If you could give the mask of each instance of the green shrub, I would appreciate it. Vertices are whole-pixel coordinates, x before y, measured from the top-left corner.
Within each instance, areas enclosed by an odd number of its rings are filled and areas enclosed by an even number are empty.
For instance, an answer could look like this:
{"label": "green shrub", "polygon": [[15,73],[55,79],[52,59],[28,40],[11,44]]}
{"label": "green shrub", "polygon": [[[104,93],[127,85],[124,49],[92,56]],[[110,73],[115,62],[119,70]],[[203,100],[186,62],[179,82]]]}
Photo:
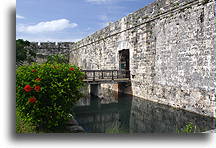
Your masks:
{"label": "green shrub", "polygon": [[177,133],[194,133],[198,132],[196,125],[192,124],[194,123],[189,122],[189,123],[185,125],[182,129],[178,130],[177,128]]}
{"label": "green shrub", "polygon": [[20,111],[18,110],[16,110],[16,133],[35,133],[36,131],[35,126],[31,125],[32,124],[24,120],[23,119],[20,114]]}
{"label": "green shrub", "polygon": [[83,86],[83,74],[78,67],[67,64],[51,64],[47,63],[45,64],[34,64],[30,66],[23,66],[19,67],[16,71],[16,108],[20,111],[22,118],[23,118],[30,123],[35,126],[37,131],[50,132],[54,132],[64,127],[64,123],[70,118],[71,110],[75,104],[82,96],[80,91]]}
{"label": "green shrub", "polygon": [[66,57],[65,55],[61,54],[55,54],[57,55],[52,55],[47,57],[47,62],[45,63],[51,63],[49,64],[58,63],[63,63],[61,64],[66,63],[70,62],[69,61]]}

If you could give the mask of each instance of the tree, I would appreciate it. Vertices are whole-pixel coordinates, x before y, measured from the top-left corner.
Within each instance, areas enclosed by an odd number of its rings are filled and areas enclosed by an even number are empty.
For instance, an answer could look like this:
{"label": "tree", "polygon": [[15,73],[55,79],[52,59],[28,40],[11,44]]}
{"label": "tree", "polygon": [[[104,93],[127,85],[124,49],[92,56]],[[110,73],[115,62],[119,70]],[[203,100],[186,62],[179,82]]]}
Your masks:
{"label": "tree", "polygon": [[16,63],[23,63],[25,61],[29,63],[33,62],[35,57],[36,57],[36,52],[31,49],[27,49],[28,46],[30,46],[30,42],[26,40],[25,42],[23,39],[19,39],[17,40],[16,41]]}

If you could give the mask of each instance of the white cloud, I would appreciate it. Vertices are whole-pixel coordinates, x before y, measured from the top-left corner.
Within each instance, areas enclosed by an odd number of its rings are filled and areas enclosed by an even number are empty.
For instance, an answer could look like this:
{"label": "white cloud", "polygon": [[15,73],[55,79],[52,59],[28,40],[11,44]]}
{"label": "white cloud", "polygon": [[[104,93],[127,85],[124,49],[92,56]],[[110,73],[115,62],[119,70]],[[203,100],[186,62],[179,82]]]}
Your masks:
{"label": "white cloud", "polygon": [[16,18],[19,19],[25,19],[25,17],[20,15],[16,14]]}
{"label": "white cloud", "polygon": [[17,31],[19,32],[30,33],[34,33],[51,32],[60,31],[65,29],[68,28],[73,28],[77,26],[77,24],[75,23],[71,23],[69,20],[65,19],[57,19],[59,20],[55,20],[44,22],[40,22],[34,25],[20,25],[17,27]]}

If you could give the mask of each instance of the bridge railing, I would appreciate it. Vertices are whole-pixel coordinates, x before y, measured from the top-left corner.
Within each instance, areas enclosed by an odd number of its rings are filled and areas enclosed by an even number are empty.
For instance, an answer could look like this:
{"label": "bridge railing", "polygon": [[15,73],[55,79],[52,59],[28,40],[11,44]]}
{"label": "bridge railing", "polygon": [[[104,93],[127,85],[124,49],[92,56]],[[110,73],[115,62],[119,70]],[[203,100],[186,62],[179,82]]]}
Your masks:
{"label": "bridge railing", "polygon": [[102,80],[109,79],[113,80],[118,79],[122,79],[126,78],[130,79],[130,71],[128,70],[80,70],[85,73],[85,79],[90,80],[96,81],[95,80],[97,79]]}

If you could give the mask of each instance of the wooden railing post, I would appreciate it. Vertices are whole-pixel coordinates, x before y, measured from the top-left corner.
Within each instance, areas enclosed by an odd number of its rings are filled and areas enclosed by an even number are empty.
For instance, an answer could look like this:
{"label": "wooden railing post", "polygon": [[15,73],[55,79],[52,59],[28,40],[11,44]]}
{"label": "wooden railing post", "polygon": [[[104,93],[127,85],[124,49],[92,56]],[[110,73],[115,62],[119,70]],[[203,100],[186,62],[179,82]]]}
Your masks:
{"label": "wooden railing post", "polygon": [[112,80],[114,80],[113,69],[112,71]]}
{"label": "wooden railing post", "polygon": [[93,81],[95,81],[95,71],[93,71]]}
{"label": "wooden railing post", "polygon": [[85,70],[85,79],[87,79],[87,74]]}
{"label": "wooden railing post", "polygon": [[103,72],[104,71],[101,71],[102,75],[102,79],[104,79]]}

